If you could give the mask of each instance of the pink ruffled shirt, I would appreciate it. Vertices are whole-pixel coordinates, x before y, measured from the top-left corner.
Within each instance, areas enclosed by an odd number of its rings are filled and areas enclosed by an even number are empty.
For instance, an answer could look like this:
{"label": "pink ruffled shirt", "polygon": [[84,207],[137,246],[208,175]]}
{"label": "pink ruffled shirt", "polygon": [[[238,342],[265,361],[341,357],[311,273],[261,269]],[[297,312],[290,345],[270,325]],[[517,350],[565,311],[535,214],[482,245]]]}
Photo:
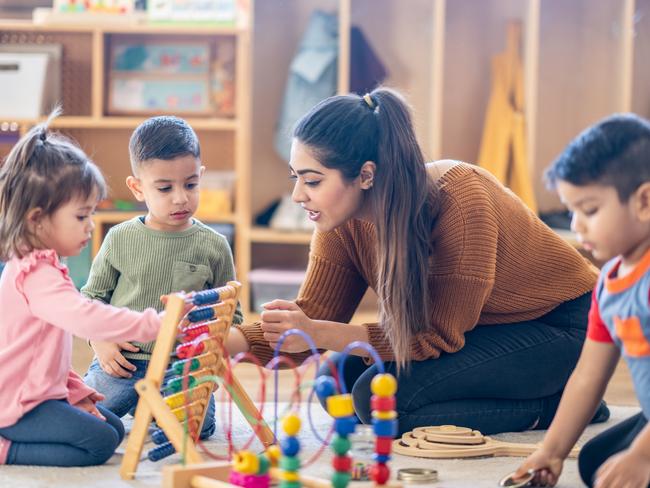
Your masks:
{"label": "pink ruffled shirt", "polygon": [[145,342],[155,339],[160,326],[159,314],[152,308],[140,313],[86,299],[78,292],[68,275],[67,268],[61,263],[53,250],[37,250],[21,259],[10,259],[0,278],[0,406],[0,427],[12,426],[26,413],[44,401],[54,399],[66,399],[73,405],[94,392],[71,368],[72,335],[87,339],[118,342],[134,340]]}

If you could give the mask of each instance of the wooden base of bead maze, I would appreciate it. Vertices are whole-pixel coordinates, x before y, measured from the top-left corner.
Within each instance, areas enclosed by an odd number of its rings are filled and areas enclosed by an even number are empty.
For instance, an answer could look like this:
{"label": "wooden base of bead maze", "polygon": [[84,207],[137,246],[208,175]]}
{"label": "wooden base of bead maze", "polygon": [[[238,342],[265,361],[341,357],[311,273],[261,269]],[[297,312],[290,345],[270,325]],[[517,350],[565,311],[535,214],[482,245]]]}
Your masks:
{"label": "wooden base of bead maze", "polygon": [[[163,467],[163,488],[240,488],[228,482],[232,464],[225,462],[210,462],[201,464],[187,465],[172,465]],[[326,480],[306,475],[300,474],[301,485],[310,488],[332,488],[332,484]],[[354,488],[369,488],[375,486],[373,482],[354,482]],[[273,480],[280,480],[280,469],[271,467],[270,473]],[[401,488],[402,484],[397,482],[381,485],[386,488]]]}
{"label": "wooden base of bead maze", "polygon": [[[192,438],[187,436],[181,422],[166,403],[160,392],[171,353],[178,336],[178,326],[181,321],[186,304],[186,296],[179,294],[168,296],[165,314],[145,377],[137,383],[135,387],[140,396],[136,410],[132,429],[128,439],[124,456],[120,470],[120,476],[124,479],[134,479],[150,423],[154,419],[176,451],[184,453],[185,463],[196,464],[205,461],[197,449]],[[241,285],[234,281],[216,290],[219,302],[211,307],[222,321],[220,341],[225,341],[236,306]],[[228,380],[238,407],[247,419],[260,419],[258,410],[239,382],[232,375],[228,375]],[[216,348],[212,351],[217,355],[217,359],[207,371],[210,375],[224,378],[227,371],[227,366],[220,350]],[[274,441],[274,434],[265,422],[257,420],[263,424],[258,427],[251,425],[264,445],[269,447]],[[200,432],[205,416],[207,404],[212,393],[210,386],[209,395],[200,401],[201,413],[196,432]]]}
{"label": "wooden base of bead maze", "polygon": [[[538,444],[511,443],[499,441],[483,435],[478,431],[467,428],[450,425],[443,426],[421,427],[402,435],[401,439],[395,439],[392,448],[395,453],[409,456],[438,459],[455,458],[468,458],[488,456],[523,457],[530,455],[539,448]],[[580,449],[576,447],[570,452],[569,457],[576,458]]]}

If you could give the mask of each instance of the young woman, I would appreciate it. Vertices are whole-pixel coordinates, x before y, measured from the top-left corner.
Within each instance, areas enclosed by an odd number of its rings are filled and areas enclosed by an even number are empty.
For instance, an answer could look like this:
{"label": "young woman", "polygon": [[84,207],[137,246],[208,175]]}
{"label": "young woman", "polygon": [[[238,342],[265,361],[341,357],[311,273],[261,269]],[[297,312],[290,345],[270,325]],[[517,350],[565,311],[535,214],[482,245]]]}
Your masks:
{"label": "young woman", "polygon": [[[332,97],[318,104],[295,127],[289,171],[295,182],[293,197],[316,224],[306,279],[295,302],[276,300],[267,304],[261,322],[234,328],[228,345],[233,352],[248,350],[263,362],[268,361],[281,334],[294,327],[309,333],[319,348],[340,351],[353,340],[368,341],[377,350],[391,372],[399,374],[397,399],[400,433],[422,425],[457,424],[490,433],[548,427],[567,380],[576,363],[585,335],[590,298],[597,270],[539,220],[522,202],[487,172],[470,164],[447,160],[426,164],[414,133],[408,107],[399,94],[382,88],[364,96],[350,95]],[[362,351],[348,358],[345,370],[346,385],[351,389],[357,414],[363,422],[370,422],[370,381],[377,369]],[[368,286],[379,296],[379,323],[358,325],[348,324]],[[305,342],[293,335],[282,346],[299,361],[309,355]],[[596,418],[607,419],[608,411],[603,404]]]}

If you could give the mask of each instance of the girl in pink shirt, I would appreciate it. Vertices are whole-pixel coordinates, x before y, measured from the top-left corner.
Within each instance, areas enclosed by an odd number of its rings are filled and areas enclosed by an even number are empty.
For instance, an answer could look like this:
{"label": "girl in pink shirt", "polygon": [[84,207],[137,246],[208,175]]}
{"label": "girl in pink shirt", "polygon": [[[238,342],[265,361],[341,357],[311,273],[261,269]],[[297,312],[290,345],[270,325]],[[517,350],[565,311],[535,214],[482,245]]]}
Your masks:
{"label": "girl in pink shirt", "polygon": [[12,149],[0,171],[0,260],[8,262],[0,278],[0,431],[0,463],[60,466],[82,466],[102,464],[111,457],[125,434],[119,418],[95,403],[104,397],[85,384],[71,368],[72,335],[94,340],[120,342],[134,340],[146,342],[155,339],[160,325],[160,317],[153,308],[138,313],[89,300],[79,294],[58,256],[75,256],[88,244],[94,225],[91,217],[99,200],[105,196],[106,186],[101,173],[80,148],[60,135],[48,133],[48,124],[59,112],[55,111],[46,123],[33,128]]}

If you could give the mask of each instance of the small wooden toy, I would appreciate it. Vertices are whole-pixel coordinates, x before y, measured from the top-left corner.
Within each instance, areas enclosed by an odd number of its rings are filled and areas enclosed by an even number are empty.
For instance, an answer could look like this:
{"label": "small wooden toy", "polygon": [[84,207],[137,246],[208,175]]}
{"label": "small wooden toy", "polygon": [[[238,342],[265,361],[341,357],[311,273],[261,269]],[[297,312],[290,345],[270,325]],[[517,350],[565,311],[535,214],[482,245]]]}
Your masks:
{"label": "small wooden toy", "polygon": [[[423,427],[417,428],[410,432],[403,434],[401,438],[393,441],[393,451],[399,454],[417,457],[432,458],[468,458],[486,456],[503,456],[522,457],[530,455],[540,447],[535,444],[511,443],[499,441],[483,435],[478,431],[462,427],[447,425],[445,426]],[[573,448],[568,457],[575,458],[579,454],[579,448]]]}

